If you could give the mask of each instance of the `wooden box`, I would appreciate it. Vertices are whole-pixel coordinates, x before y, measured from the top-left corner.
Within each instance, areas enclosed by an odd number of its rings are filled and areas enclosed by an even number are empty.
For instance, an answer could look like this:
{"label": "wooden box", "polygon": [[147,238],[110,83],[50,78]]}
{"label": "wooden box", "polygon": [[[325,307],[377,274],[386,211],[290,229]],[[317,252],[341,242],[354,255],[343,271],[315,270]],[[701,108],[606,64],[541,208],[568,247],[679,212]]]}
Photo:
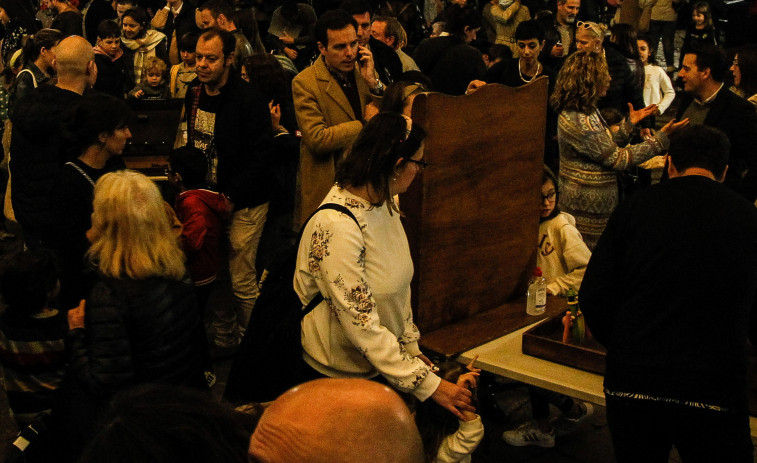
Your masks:
{"label": "wooden box", "polygon": [[523,353],[529,355],[601,375],[604,375],[606,350],[594,338],[587,338],[579,345],[562,343],[563,325],[561,320],[566,310],[560,314],[548,319],[523,334],[522,349]]}

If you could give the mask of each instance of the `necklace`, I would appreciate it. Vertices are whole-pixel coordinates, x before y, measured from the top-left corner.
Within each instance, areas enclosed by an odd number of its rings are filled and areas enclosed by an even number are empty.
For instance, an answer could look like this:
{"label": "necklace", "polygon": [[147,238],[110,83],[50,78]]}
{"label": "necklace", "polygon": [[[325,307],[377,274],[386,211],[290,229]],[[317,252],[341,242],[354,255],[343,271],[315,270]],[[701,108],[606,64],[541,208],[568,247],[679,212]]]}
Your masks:
{"label": "necklace", "polygon": [[518,67],[519,75],[521,79],[524,83],[529,83],[535,79],[539,74],[541,70],[541,65],[537,60],[537,66],[535,74],[529,79],[528,80],[525,78],[523,73],[521,69],[522,59],[523,58],[519,58]]}

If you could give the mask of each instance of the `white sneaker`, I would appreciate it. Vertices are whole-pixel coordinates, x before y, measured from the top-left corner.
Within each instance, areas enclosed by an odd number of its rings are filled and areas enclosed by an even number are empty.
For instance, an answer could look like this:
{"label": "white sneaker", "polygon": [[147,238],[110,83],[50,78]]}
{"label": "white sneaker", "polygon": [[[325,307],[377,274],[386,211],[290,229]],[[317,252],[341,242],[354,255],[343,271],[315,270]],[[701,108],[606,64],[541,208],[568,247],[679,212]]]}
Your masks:
{"label": "white sneaker", "polygon": [[502,436],[504,441],[509,444],[515,446],[528,446],[533,445],[541,447],[550,448],[555,447],[555,431],[553,430],[549,433],[545,433],[532,423],[528,422],[521,425],[516,429],[504,432]]}

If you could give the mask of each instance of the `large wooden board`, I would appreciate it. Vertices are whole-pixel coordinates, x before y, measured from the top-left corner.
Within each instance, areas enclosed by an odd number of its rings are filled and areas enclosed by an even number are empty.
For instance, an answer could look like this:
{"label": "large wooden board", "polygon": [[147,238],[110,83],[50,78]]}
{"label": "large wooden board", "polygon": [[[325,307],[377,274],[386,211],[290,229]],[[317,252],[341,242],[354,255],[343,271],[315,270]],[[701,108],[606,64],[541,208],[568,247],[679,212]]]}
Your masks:
{"label": "large wooden board", "polygon": [[431,164],[399,200],[406,215],[405,224],[415,267],[412,292],[415,320],[423,334],[487,310],[503,306],[507,301],[520,296],[532,268],[537,239],[546,114],[547,78],[541,78],[526,86],[515,89],[496,84],[487,86],[470,95],[456,97],[435,93],[417,96],[413,105],[413,119],[428,131],[424,157]]}

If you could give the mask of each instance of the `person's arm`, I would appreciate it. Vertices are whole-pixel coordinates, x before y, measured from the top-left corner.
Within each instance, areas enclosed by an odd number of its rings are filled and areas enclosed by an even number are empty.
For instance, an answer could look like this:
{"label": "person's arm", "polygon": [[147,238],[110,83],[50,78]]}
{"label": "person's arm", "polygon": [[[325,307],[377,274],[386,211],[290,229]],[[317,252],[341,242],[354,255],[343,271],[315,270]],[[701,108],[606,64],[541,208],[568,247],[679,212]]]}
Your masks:
{"label": "person's arm", "polygon": [[556,278],[548,284],[547,288],[550,294],[555,295],[565,294],[571,288],[578,290],[582,281],[589,261],[591,257],[591,252],[584,242],[579,231],[572,224],[566,224],[560,228],[559,234],[560,244],[563,253],[562,257],[567,267],[567,273]]}
{"label": "person's arm", "polygon": [[198,251],[203,247],[209,226],[207,218],[204,212],[206,206],[199,200],[190,197],[183,200],[180,207],[182,231],[181,234],[181,242],[186,253],[190,254]]}
{"label": "person's arm", "polygon": [[519,0],[515,0],[508,8],[504,8],[498,4],[493,4],[490,10],[491,16],[495,21],[504,24],[508,24],[516,14],[520,8],[521,4]]}
{"label": "person's arm", "polygon": [[[596,111],[589,115],[577,113],[569,115],[561,114],[558,120],[560,136],[564,143],[571,145],[574,150],[592,161],[609,169],[620,171],[639,164],[654,156],[663,153],[669,145],[669,139],[665,131],[660,131],[652,138],[641,143],[620,148],[607,128],[602,123]],[[628,137],[633,125],[626,118],[616,138]]]}
{"label": "person's arm", "polygon": [[657,105],[659,114],[663,114],[670,106],[675,98],[675,91],[671,81],[666,72],[661,67],[657,66],[657,73],[659,77],[659,83],[663,96],[661,101]]}
{"label": "person's arm", "polygon": [[133,382],[134,372],[131,354],[131,346],[125,319],[126,309],[120,306],[122,304],[107,285],[101,282],[93,288],[87,303],[84,319],[84,326],[73,326],[68,335],[69,355],[69,365],[76,378],[93,394],[98,395],[106,394]]}
{"label": "person's arm", "polygon": [[306,83],[302,73],[293,79],[292,88],[297,120],[302,134],[302,141],[313,155],[317,157],[325,157],[335,151],[345,150],[355,139],[362,129],[363,125],[360,120],[363,114],[355,116],[359,119],[330,126],[326,123],[319,98],[330,98],[321,94],[314,76],[311,81]]}
{"label": "person's arm", "polygon": [[[730,154],[734,158],[741,158],[747,170],[741,183],[738,187],[741,194],[751,201],[757,200],[757,112],[751,104],[734,95],[733,99],[737,99],[742,104],[729,106],[725,111],[732,111],[732,127],[727,132],[731,146]],[[725,87],[720,92],[728,92]]]}
{"label": "person's arm", "polygon": [[462,461],[473,453],[484,437],[484,427],[480,417],[476,414],[474,419],[466,421],[460,420],[458,428],[456,432],[444,438],[439,448],[435,462],[438,463],[453,463]]}
{"label": "person's arm", "polygon": [[624,210],[623,203],[612,215],[593,253],[584,276],[579,296],[579,303],[587,324],[594,338],[607,348],[613,334],[614,320],[619,303],[618,296],[621,292],[621,287],[624,283],[621,275],[622,265],[620,258],[623,254],[624,241],[621,234]]}

